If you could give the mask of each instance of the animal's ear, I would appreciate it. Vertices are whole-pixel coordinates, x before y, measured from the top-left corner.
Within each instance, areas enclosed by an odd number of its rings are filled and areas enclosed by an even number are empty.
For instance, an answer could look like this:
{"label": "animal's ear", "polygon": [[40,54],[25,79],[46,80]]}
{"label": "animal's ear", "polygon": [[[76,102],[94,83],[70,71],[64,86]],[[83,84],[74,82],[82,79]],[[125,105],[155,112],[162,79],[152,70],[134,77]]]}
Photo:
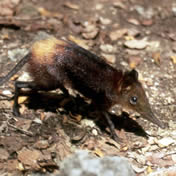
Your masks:
{"label": "animal's ear", "polygon": [[137,71],[133,69],[133,70],[130,71],[125,73],[124,78],[123,84],[123,88],[126,89],[128,88],[128,90],[130,86],[131,88],[131,85],[138,81],[138,72]]}
{"label": "animal's ear", "polygon": [[137,81],[138,79],[138,72],[134,69],[132,70],[128,73],[128,76]]}

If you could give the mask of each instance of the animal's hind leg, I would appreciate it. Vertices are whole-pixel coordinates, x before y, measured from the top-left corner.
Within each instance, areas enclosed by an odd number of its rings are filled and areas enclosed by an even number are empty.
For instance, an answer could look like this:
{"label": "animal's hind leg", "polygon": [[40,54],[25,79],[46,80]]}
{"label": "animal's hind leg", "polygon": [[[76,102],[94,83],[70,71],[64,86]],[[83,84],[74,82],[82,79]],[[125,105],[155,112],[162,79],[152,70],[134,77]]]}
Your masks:
{"label": "animal's hind leg", "polygon": [[13,114],[16,116],[20,116],[19,107],[20,107],[18,103],[18,98],[20,94],[20,89],[23,88],[29,88],[33,90],[37,90],[37,87],[35,83],[34,82],[30,82],[16,81],[15,84],[15,90],[14,101],[13,110]]}

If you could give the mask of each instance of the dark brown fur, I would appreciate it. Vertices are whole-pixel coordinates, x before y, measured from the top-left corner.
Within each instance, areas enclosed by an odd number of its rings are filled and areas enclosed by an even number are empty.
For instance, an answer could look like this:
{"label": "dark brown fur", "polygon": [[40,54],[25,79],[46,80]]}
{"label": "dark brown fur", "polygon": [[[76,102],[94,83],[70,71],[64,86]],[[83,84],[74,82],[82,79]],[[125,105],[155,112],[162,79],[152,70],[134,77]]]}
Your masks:
{"label": "dark brown fur", "polygon": [[[16,84],[16,90],[17,90],[23,87],[29,87],[33,89],[40,90],[52,90],[57,88],[61,88],[65,93],[66,91],[65,87],[69,86],[83,94],[85,96],[91,99],[93,104],[95,104],[98,109],[102,111],[107,111],[115,104],[120,104],[125,107],[129,108],[140,113],[142,117],[154,123],[163,128],[164,128],[164,124],[157,119],[153,114],[144,91],[141,84],[138,80],[138,73],[134,70],[123,73],[122,71],[114,68],[108,64],[102,59],[94,54],[84,49],[73,43],[55,39],[56,38],[50,38],[52,39],[43,40],[35,43],[32,48],[28,56],[25,57],[25,61],[19,66],[19,63],[4,79],[0,80],[0,85],[6,81],[14,74],[19,70],[21,66],[28,62],[28,70],[33,78],[33,83],[24,83],[24,82]],[[16,103],[14,110],[17,113],[14,113],[18,115],[18,106]],[[16,96],[16,102],[18,97],[18,92]]]}

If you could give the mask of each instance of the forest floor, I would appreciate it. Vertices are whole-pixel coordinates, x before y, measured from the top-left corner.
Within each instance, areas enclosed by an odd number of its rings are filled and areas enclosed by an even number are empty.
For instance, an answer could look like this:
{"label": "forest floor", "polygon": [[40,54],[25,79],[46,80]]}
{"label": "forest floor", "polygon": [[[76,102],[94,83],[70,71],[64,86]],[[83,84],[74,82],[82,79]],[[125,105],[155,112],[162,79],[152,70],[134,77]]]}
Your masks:
{"label": "forest floor", "polygon": [[140,1],[136,0],[63,0],[33,0],[29,1],[25,0],[4,0],[0,2],[0,77],[5,76],[22,57],[28,50],[34,41],[50,36],[61,38],[72,41],[103,58],[114,67],[119,69],[128,70],[135,68],[139,73],[139,78],[147,94],[150,104],[158,119],[167,124],[167,128],[163,129],[159,128],[155,125],[145,120],[140,116],[133,112],[125,112],[121,115],[118,107],[115,107],[113,111],[117,115],[112,115],[118,136],[123,139],[123,143],[117,143],[111,138],[106,121],[99,120],[90,117],[84,108],[88,101],[85,97],[78,95],[78,93],[70,89],[70,98],[66,97],[58,90],[46,93],[42,92],[35,94],[27,92],[28,96],[23,96],[19,97],[21,117],[15,117],[12,113],[13,100],[8,100],[14,95],[14,81],[18,78],[28,81],[28,76],[24,68],[19,72],[9,81],[0,87],[0,175],[29,175],[35,172],[39,172],[43,174],[59,172],[59,165],[62,160],[78,149],[86,149],[100,157],[109,155],[112,156],[123,156],[127,158],[138,176],[153,174],[158,171],[162,174],[176,174],[176,140],[176,29],[176,4],[175,0],[170,0],[166,1],[156,0],[151,1],[145,0]]}

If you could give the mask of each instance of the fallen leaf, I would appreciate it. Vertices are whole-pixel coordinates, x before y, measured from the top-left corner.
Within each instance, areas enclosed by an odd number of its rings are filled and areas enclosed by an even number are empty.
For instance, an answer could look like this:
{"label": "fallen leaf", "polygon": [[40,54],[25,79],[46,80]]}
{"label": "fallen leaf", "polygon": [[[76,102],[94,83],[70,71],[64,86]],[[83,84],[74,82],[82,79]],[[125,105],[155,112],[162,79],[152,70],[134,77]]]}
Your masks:
{"label": "fallen leaf", "polygon": [[78,10],[79,8],[80,7],[76,4],[74,4],[70,2],[66,2],[65,4],[64,2],[64,6],[71,9]]}
{"label": "fallen leaf", "polygon": [[117,8],[126,9],[126,5],[122,2],[120,1],[116,1],[118,2],[114,2],[113,5],[116,9]]}
{"label": "fallen leaf", "polygon": [[16,136],[15,137],[13,136],[6,136],[6,137],[0,140],[0,145],[3,146],[5,147],[3,148],[8,148],[9,155],[10,154],[11,154],[20,150],[25,144],[24,139],[23,141],[20,137]]}
{"label": "fallen leaf", "polygon": [[20,96],[18,99],[18,104],[24,104],[28,98],[27,96]]}
{"label": "fallen leaf", "polygon": [[176,41],[176,33],[169,33],[168,35],[171,40]]}
{"label": "fallen leaf", "polygon": [[160,65],[161,60],[160,53],[161,52],[157,52],[153,53],[152,57],[157,65]]}
{"label": "fallen leaf", "polygon": [[82,33],[82,36],[86,39],[92,39],[96,38],[97,34],[98,36],[99,30],[98,28],[94,28],[96,29],[90,32],[89,32]]}
{"label": "fallen leaf", "polygon": [[159,166],[159,167],[163,167],[174,166],[172,165],[176,164],[172,159],[171,156],[165,156],[165,154],[163,153],[154,153],[150,154],[148,157],[147,155],[147,160],[153,164]]}
{"label": "fallen leaf", "polygon": [[3,90],[1,93],[4,95],[12,95],[12,92],[9,90]]}
{"label": "fallen leaf", "polygon": [[0,161],[7,160],[9,156],[9,154],[5,149],[1,148],[0,149]]}
{"label": "fallen leaf", "polygon": [[127,33],[127,29],[118,29],[120,30],[113,31],[111,32],[109,36],[110,36],[111,40],[113,41],[117,40],[122,37]]}
{"label": "fallen leaf", "polygon": [[172,154],[174,155],[171,155],[173,161],[176,163],[176,154]]}
{"label": "fallen leaf", "polygon": [[20,3],[20,0],[1,0],[0,3],[0,16],[13,16],[14,13],[17,5]]}
{"label": "fallen leaf", "polygon": [[100,17],[100,19],[99,19],[101,23],[101,24],[106,25],[108,25],[112,23],[111,19],[107,18]]}
{"label": "fallen leaf", "polygon": [[96,4],[95,9],[98,10],[102,10],[104,6],[102,5],[104,4]]}
{"label": "fallen leaf", "polygon": [[98,148],[97,147],[94,151],[94,152],[97,156],[102,157],[104,156],[103,152]]}
{"label": "fallen leaf", "polygon": [[176,56],[171,56],[172,61],[175,65],[176,63]]}
{"label": "fallen leaf", "polygon": [[35,148],[40,149],[45,149],[49,147],[49,144],[47,140],[40,140],[38,141],[34,144],[34,146]]}
{"label": "fallen leaf", "polygon": [[129,58],[129,62],[130,68],[135,69],[133,68],[137,68],[135,67],[138,66],[141,62],[141,58],[137,56],[133,56]]}
{"label": "fallen leaf", "polygon": [[153,20],[149,19],[145,19],[147,20],[142,21],[142,25],[147,26],[151,26],[153,24]]}
{"label": "fallen leaf", "polygon": [[61,14],[57,12],[53,12],[49,11],[46,9],[42,7],[40,7],[37,9],[41,16],[50,17],[57,17],[61,18],[64,16],[62,15]]}
{"label": "fallen leaf", "polygon": [[45,116],[46,117],[44,112],[41,112],[40,115],[40,120],[43,121],[45,120]]}
{"label": "fallen leaf", "polygon": [[14,81],[18,79],[19,75],[16,74],[9,79],[12,81]]}
{"label": "fallen leaf", "polygon": [[129,48],[134,49],[143,49],[147,47],[148,46],[148,42],[146,38],[139,40],[133,39],[135,40],[130,40],[125,42],[124,45]]}
{"label": "fallen leaf", "polygon": [[116,59],[116,56],[112,54],[107,54],[103,53],[101,54],[106,60],[106,61],[110,63],[111,64],[115,63]]}
{"label": "fallen leaf", "polygon": [[7,162],[8,173],[9,172],[16,170],[16,169],[22,171],[24,170],[24,168],[20,162],[18,160],[14,159],[9,159]]}
{"label": "fallen leaf", "polygon": [[167,137],[163,138],[159,140],[155,141],[160,147],[167,147],[172,144],[175,143],[175,140],[170,137]]}
{"label": "fallen leaf", "polygon": [[97,24],[91,21],[86,21],[88,22],[83,23],[84,28],[83,29],[82,36],[86,39],[92,39],[96,38],[96,37],[99,33],[99,28],[95,25]]}
{"label": "fallen leaf", "polygon": [[121,151],[125,152],[130,148],[127,146],[123,146],[121,149]]}
{"label": "fallen leaf", "polygon": [[174,166],[172,166],[168,168],[160,168],[162,169],[158,168],[157,171],[151,173],[147,176],[175,176],[176,174],[176,167]]}
{"label": "fallen leaf", "polygon": [[42,159],[43,158],[42,153],[38,150],[30,150],[24,147],[23,149],[18,152],[18,160],[22,161],[20,162],[24,164],[25,168],[27,168],[31,167],[33,169],[37,170],[41,167],[39,166],[37,161]]}
{"label": "fallen leaf", "polygon": [[134,40],[134,37],[131,35],[127,35],[129,36],[125,36],[125,40],[127,41],[131,40]]}
{"label": "fallen leaf", "polygon": [[6,33],[2,35],[2,39],[5,40],[10,39],[9,35],[10,34]]}
{"label": "fallen leaf", "polygon": [[127,20],[128,22],[135,25],[139,25],[140,23],[137,19],[131,18]]}
{"label": "fallen leaf", "polygon": [[20,114],[23,114],[27,108],[26,107],[24,104],[21,104],[20,107],[19,112],[20,110]]}
{"label": "fallen leaf", "polygon": [[101,44],[100,47],[101,51],[104,51],[102,52],[109,54],[117,52],[116,51],[116,47],[110,44]]}
{"label": "fallen leaf", "polygon": [[82,47],[86,49],[89,49],[89,45],[88,47],[87,42],[88,41],[80,39],[71,35],[70,36],[69,34],[68,39],[74,42]]}
{"label": "fallen leaf", "polygon": [[146,169],[146,167],[143,167],[141,168],[136,165],[132,164],[132,167],[135,172],[139,174],[139,173],[143,173]]}
{"label": "fallen leaf", "polygon": [[152,168],[150,167],[152,166],[148,166],[147,169],[147,174],[149,174],[153,172]]}
{"label": "fallen leaf", "polygon": [[32,120],[27,119],[23,119],[19,118],[18,119],[15,123],[15,126],[18,128],[22,129],[26,131],[29,130],[30,126],[31,126]]}

